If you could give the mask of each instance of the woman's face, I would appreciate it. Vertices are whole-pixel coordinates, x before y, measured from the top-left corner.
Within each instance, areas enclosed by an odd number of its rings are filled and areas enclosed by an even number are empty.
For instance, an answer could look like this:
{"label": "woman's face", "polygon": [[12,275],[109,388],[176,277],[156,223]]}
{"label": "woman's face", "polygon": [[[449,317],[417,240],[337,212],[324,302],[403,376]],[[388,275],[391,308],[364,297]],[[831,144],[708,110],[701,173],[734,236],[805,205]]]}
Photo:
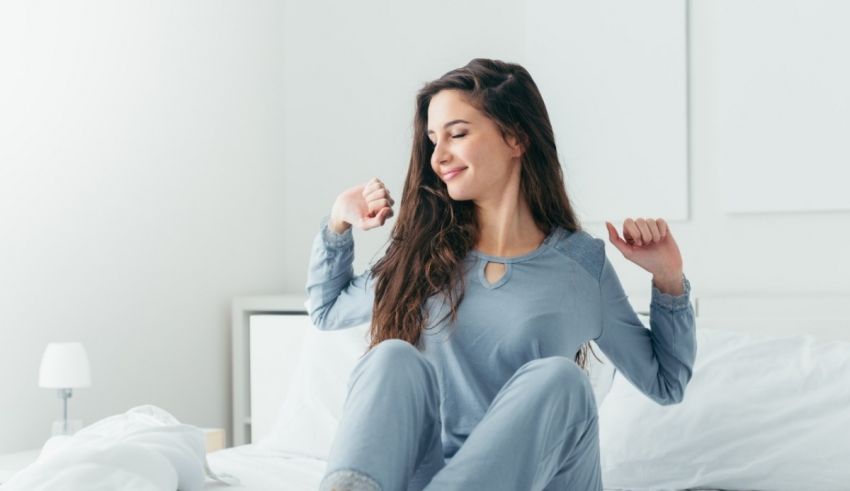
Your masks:
{"label": "woman's face", "polygon": [[482,113],[465,101],[460,90],[442,90],[432,97],[428,109],[427,136],[435,146],[431,159],[431,168],[446,183],[450,197],[455,200],[482,200],[492,196],[498,198],[513,178],[518,181],[521,150],[513,138],[508,138],[509,143],[505,142],[497,125]]}

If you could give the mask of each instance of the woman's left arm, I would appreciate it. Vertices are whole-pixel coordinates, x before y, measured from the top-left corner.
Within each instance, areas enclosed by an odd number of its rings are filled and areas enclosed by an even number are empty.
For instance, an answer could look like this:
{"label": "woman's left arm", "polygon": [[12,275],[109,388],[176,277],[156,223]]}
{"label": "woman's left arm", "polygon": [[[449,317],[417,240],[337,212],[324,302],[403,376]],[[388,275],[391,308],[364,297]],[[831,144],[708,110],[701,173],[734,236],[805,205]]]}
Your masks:
{"label": "woman's left arm", "polygon": [[681,402],[687,385],[691,378],[696,353],[695,316],[690,300],[690,285],[683,273],[681,254],[664,220],[628,220],[624,224],[624,239],[620,238],[612,224],[607,224],[611,243],[628,259],[653,274],[650,310],[650,330],[644,328],[633,309],[610,262],[605,257],[600,277],[600,290],[602,302],[602,332],[595,341],[614,364],[633,385],[660,404],[666,405]]}

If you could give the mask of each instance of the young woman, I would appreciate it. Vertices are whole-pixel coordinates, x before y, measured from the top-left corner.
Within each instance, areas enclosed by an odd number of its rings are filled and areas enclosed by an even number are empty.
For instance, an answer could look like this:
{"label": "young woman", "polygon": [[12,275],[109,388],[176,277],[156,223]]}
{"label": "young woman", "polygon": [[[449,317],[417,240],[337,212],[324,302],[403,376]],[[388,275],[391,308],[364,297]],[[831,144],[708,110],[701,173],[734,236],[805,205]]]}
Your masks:
{"label": "young woman", "polygon": [[393,214],[394,198],[377,178],[339,194],[314,241],[308,275],[309,314],[318,329],[338,329],[371,322],[371,346],[351,375],[349,390],[321,489],[350,490],[602,490],[596,404],[584,369],[590,339],[594,341],[631,383],[661,405],[680,402],[691,377],[696,350],[694,317],[680,252],[664,219],[626,219],[622,239],[613,225],[608,223],[609,240],[625,257],[652,273],[650,331],[642,327],[605,253],[604,242],[582,231],[567,196],[550,121],[542,98],[529,73],[519,65],[477,58],[422,88],[417,96],[413,148],[399,211],[386,254],[364,274],[354,277],[351,226],[366,230],[383,225]]}

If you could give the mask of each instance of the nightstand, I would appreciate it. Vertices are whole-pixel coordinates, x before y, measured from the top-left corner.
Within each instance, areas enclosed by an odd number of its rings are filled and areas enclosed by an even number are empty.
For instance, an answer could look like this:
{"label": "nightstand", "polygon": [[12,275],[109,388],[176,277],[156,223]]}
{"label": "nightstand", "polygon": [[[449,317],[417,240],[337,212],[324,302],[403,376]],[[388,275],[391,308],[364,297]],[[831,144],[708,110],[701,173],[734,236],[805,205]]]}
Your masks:
{"label": "nightstand", "polygon": [[224,429],[218,428],[199,428],[204,432],[206,452],[209,453],[219,450],[224,449],[226,445],[226,434]]}
{"label": "nightstand", "polygon": [[22,469],[35,461],[40,453],[40,449],[33,450],[4,454],[0,454],[0,484],[1,484],[7,481],[15,474]]}

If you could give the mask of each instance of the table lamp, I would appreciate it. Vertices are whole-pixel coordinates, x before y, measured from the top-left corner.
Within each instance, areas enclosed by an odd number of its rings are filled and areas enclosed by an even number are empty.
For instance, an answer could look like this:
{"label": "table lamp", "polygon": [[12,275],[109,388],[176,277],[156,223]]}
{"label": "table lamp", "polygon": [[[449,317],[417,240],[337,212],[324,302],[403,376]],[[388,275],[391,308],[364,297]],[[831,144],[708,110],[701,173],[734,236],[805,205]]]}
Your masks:
{"label": "table lamp", "polygon": [[69,399],[72,395],[72,389],[91,386],[89,361],[85,349],[81,343],[74,342],[72,343],[49,343],[41,360],[39,380],[39,386],[43,388],[52,388],[58,390],[58,397],[63,400],[63,418],[61,422],[54,422],[52,435],[69,435],[81,426],[81,422],[76,420],[74,427],[69,426],[67,405]]}

